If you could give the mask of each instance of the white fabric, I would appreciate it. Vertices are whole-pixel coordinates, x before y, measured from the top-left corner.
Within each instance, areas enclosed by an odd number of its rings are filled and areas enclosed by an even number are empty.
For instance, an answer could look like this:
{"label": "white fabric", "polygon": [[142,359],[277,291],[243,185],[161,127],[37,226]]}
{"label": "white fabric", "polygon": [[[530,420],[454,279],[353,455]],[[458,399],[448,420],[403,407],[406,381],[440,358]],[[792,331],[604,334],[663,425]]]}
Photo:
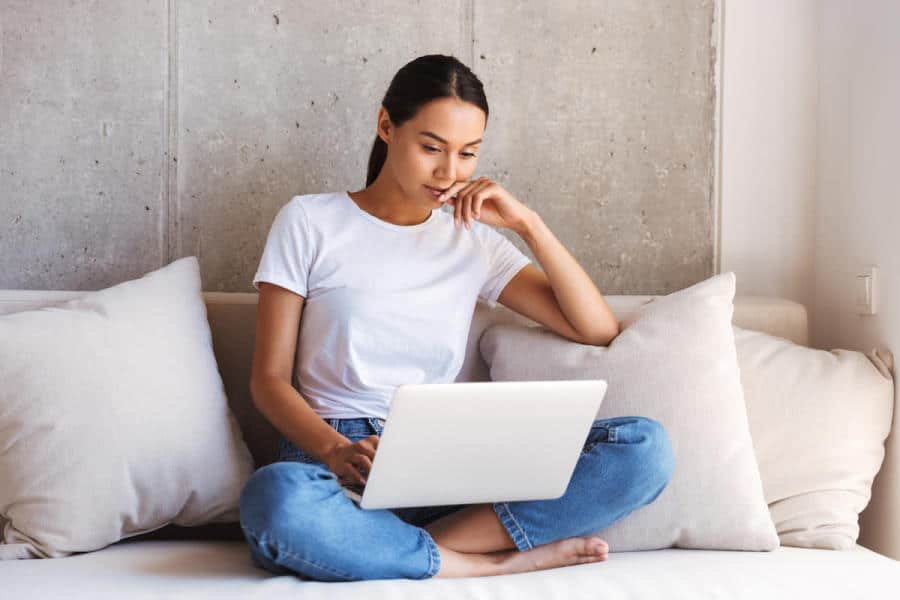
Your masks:
{"label": "white fabric", "polygon": [[750,427],[767,502],[782,545],[835,549],[845,549],[853,546],[859,535],[858,517],[870,499],[872,483],[884,457],[884,442],[891,428],[894,392],[892,380],[881,373],[867,356],[860,352],[842,349],[828,351],[805,347],[781,338],[735,326],[735,338]]}
{"label": "white fabric", "polygon": [[453,382],[463,363],[472,316],[478,296],[493,306],[505,285],[530,260],[502,234],[476,220],[471,230],[453,225],[452,213],[435,208],[425,222],[407,227],[386,222],[360,208],[346,192],[295,196],[279,210],[272,223],[253,284],[268,281],[306,297],[301,320],[294,385],[321,418],[386,417],[395,388],[401,384]]}
{"label": "white fabric", "polygon": [[227,600],[299,598],[306,600],[420,600],[424,598],[456,599],[527,600],[565,599],[570,600],[695,600],[699,598],[746,600],[846,600],[850,598],[893,600],[900,589],[900,564],[860,546],[848,551],[780,547],[771,552],[729,552],[674,549],[639,552],[611,552],[607,561],[520,574],[485,577],[415,580],[398,579],[355,582],[309,582],[290,575],[275,575],[254,566],[244,542],[162,541],[128,541],[96,552],[49,561],[0,562],[0,596],[36,600],[134,600],[168,598]]}
{"label": "white fabric", "polygon": [[[735,274],[729,271],[643,305],[640,311],[608,347],[576,344],[545,328],[495,324],[481,336],[480,349],[494,381],[605,379],[610,384],[597,418],[642,415],[659,421],[669,434],[677,464],[669,484],[655,500],[614,523],[600,534],[612,547],[622,550],[646,550],[670,547],[732,550],[773,550],[779,542],[766,505],[747,420],[732,327]],[[598,490],[602,495],[616,490]]]}
{"label": "white fabric", "polygon": [[157,529],[171,522],[184,526],[237,519],[239,493],[254,465],[228,404],[213,352],[196,257],[186,257],[139,278],[50,307],[0,316],[0,512],[0,558],[53,557],[100,549],[122,538]]}

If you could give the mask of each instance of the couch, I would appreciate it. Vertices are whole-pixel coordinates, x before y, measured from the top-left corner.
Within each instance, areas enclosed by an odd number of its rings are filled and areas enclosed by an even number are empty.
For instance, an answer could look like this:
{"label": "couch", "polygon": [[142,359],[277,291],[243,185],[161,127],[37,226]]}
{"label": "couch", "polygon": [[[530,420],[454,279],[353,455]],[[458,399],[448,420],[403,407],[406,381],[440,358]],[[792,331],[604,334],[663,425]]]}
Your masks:
{"label": "couch", "polygon": [[[269,598],[292,593],[304,598],[509,598],[518,600],[528,598],[797,598],[900,597],[900,563],[857,544],[846,551],[781,546],[770,552],[717,551],[673,548],[634,552],[611,552],[607,561],[514,575],[462,579],[390,580],[336,583],[306,581],[289,575],[275,575],[254,566],[237,522],[188,528],[172,526],[122,540],[100,550],[56,559],[0,562],[0,598]],[[257,293],[203,292],[215,353],[230,405],[258,468],[275,460],[277,431],[256,411],[249,396],[248,383],[254,336]],[[734,325],[775,335],[808,346],[807,315],[804,306],[781,298],[738,296],[734,298]],[[479,353],[478,339],[489,325],[501,323],[535,326],[533,322],[499,305],[493,309],[479,301],[473,318],[466,358],[456,381],[489,381],[489,372]],[[77,297],[84,292],[0,290],[0,314],[42,307]],[[654,296],[606,296],[606,301],[623,322]]]}

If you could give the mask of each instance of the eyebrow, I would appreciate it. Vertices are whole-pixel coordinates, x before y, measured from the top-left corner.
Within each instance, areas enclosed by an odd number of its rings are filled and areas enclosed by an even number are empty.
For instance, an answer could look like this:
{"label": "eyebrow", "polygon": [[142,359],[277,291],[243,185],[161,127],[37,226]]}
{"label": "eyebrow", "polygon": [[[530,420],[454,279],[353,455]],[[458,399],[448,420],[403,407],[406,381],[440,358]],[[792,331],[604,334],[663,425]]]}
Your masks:
{"label": "eyebrow", "polygon": [[[435,134],[429,131],[421,131],[419,135],[424,135],[432,138],[444,144],[448,144],[448,142],[442,138]],[[479,139],[464,145],[464,147],[477,144],[483,141],[481,137]]]}

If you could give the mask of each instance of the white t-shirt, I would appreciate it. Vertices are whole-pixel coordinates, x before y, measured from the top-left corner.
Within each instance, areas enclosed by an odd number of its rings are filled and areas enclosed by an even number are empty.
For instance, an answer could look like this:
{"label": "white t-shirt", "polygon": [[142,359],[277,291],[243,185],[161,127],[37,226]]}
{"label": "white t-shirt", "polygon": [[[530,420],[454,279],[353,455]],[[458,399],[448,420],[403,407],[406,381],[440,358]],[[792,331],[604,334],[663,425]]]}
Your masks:
{"label": "white t-shirt", "polygon": [[253,283],[256,290],[260,281],[272,282],[304,297],[293,385],[321,418],[385,417],[396,386],[407,383],[453,383],[463,363],[471,320],[478,296],[493,308],[506,283],[531,260],[498,231],[475,220],[471,230],[453,224],[453,212],[436,207],[425,222],[410,226],[394,225],[363,210],[346,192],[296,195],[275,215]]}

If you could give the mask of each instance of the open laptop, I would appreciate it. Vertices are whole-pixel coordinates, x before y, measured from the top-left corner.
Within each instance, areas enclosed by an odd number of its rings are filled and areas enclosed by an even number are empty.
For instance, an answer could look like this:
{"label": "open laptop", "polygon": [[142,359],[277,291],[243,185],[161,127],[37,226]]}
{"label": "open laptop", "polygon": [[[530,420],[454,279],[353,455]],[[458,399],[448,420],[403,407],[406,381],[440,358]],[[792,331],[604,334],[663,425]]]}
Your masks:
{"label": "open laptop", "polygon": [[563,380],[557,381],[471,382],[440,384],[405,384],[396,388],[366,485],[361,489],[348,484],[344,486],[345,493],[363,508],[373,509],[559,498],[564,493],[607,389],[606,380]]}

